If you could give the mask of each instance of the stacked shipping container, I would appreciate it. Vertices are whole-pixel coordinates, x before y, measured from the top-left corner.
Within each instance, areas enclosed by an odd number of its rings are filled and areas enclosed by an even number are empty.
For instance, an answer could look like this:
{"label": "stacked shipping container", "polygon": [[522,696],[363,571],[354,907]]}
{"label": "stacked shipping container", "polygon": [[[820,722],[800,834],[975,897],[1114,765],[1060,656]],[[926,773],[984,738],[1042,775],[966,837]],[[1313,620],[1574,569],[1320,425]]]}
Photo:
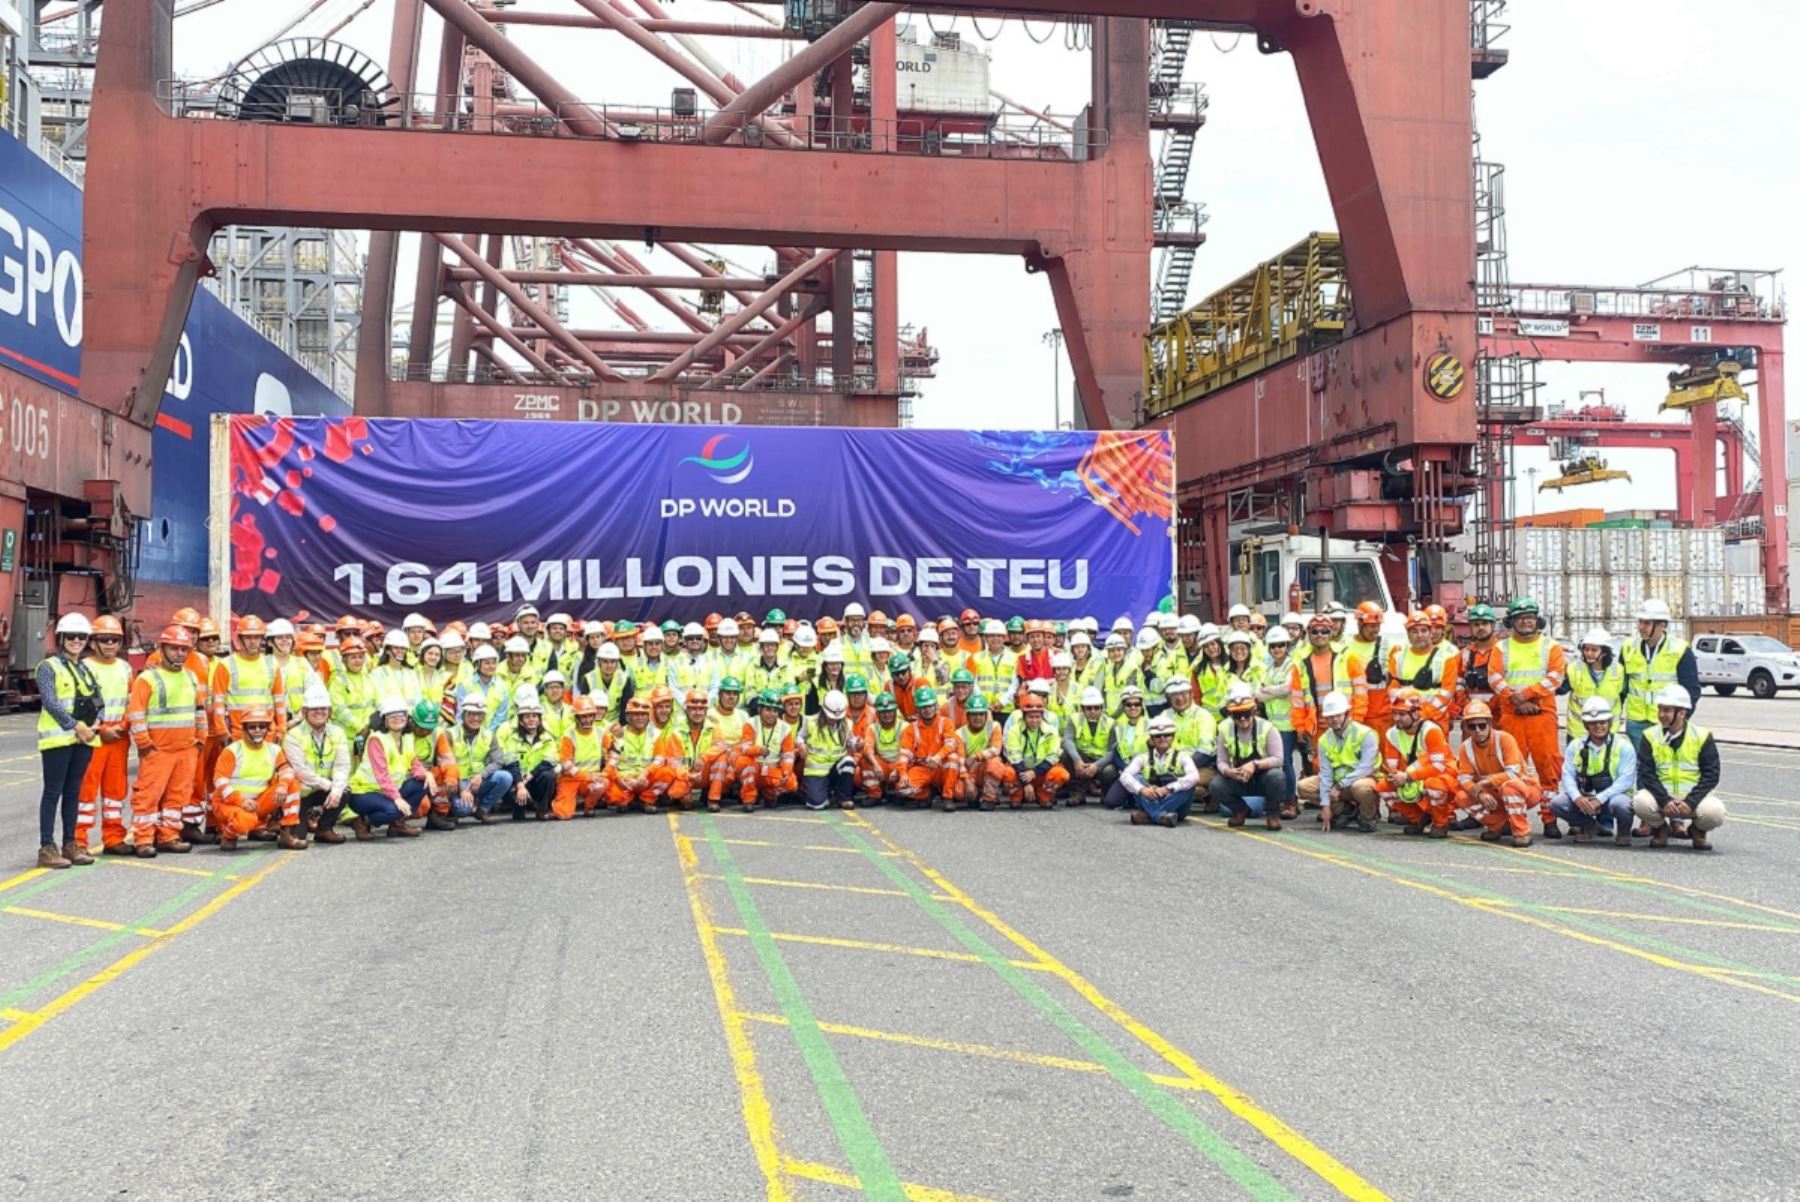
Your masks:
{"label": "stacked shipping container", "polygon": [[1639,607],[1650,598],[1666,602],[1675,618],[1675,633],[1686,635],[1686,617],[1761,615],[1765,604],[1761,573],[1729,573],[1723,532],[1635,526],[1624,528],[1527,528],[1516,531],[1521,595],[1534,597],[1549,615],[1552,634],[1575,639],[1591,627],[1602,626],[1619,636],[1632,632]]}

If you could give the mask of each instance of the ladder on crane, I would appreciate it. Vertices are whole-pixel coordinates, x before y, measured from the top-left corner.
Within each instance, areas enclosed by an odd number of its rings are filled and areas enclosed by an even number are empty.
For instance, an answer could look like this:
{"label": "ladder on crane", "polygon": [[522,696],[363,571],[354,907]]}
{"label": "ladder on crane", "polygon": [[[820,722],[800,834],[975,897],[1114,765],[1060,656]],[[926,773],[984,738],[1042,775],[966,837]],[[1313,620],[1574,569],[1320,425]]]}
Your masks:
{"label": "ladder on crane", "polygon": [[[1198,206],[1186,200],[1185,194],[1199,123],[1169,123],[1156,167],[1153,221],[1153,233],[1158,239],[1159,250],[1152,290],[1152,309],[1156,322],[1166,321],[1183,311],[1200,240],[1197,229],[1205,222]],[[1185,102],[1204,107],[1197,88],[1183,87],[1182,76],[1195,29],[1189,24],[1158,21],[1155,54],[1150,77],[1150,104],[1153,115],[1163,115]]]}

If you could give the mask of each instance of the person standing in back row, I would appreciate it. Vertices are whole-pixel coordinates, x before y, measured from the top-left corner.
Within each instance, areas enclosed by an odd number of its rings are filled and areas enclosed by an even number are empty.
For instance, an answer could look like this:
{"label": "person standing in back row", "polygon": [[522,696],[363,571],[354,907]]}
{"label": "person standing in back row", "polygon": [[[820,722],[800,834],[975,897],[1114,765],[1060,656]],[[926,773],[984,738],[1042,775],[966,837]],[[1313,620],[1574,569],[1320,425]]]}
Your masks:
{"label": "person standing in back row", "polygon": [[[91,634],[91,624],[83,614],[64,614],[55,627],[56,651],[39,663],[34,679],[42,702],[37,724],[37,742],[42,768],[43,785],[39,810],[40,840],[38,867],[59,870],[95,862],[77,840],[79,792],[97,737],[94,728],[102,716],[100,686],[81,658]],[[56,823],[60,814],[63,841],[60,850],[55,840]]]}
{"label": "person standing in back row", "polygon": [[[1506,615],[1510,636],[1497,644],[1490,656],[1489,682],[1495,696],[1499,729],[1513,736],[1522,752],[1532,761],[1539,782],[1560,782],[1562,774],[1561,735],[1556,699],[1566,677],[1566,661],[1562,646],[1541,636],[1541,613],[1535,600],[1519,597],[1510,604]],[[1545,839],[1560,839],[1561,831],[1545,797],[1540,806],[1540,818]]]}

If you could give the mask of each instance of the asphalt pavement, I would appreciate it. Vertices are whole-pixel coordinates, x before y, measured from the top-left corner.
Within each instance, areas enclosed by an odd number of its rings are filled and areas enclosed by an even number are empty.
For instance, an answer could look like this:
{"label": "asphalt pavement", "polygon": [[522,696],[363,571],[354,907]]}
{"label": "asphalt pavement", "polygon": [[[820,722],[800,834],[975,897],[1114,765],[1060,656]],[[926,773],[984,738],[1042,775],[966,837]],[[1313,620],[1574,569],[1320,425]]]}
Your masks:
{"label": "asphalt pavement", "polygon": [[1531,849],[1320,832],[1307,821],[1285,831],[1135,828],[1105,811],[627,816],[517,824],[281,854],[265,845],[50,873],[33,871],[36,777],[29,718],[0,718],[0,1113],[0,1198],[281,1199],[999,1199],[1747,1199],[1800,1198],[1800,899],[1800,753],[1733,746],[1724,752],[1729,819],[1709,853],[1539,843]]}

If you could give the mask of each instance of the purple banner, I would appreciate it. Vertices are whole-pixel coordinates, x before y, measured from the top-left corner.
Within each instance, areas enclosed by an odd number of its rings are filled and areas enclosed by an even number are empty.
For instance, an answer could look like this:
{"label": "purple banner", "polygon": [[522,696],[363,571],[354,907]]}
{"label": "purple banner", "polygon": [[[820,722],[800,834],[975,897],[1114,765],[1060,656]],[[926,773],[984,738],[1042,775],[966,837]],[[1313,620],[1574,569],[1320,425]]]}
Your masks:
{"label": "purple banner", "polygon": [[1173,457],[1167,431],[1035,432],[805,428],[644,427],[581,423],[242,417],[232,419],[232,610],[257,616],[371,614],[390,624],[414,610],[436,619],[508,618],[526,600],[583,618],[688,619],[707,612],[780,608],[807,617],[840,612],[849,601],[926,618],[970,606],[987,615],[1135,617],[1172,602]]}

